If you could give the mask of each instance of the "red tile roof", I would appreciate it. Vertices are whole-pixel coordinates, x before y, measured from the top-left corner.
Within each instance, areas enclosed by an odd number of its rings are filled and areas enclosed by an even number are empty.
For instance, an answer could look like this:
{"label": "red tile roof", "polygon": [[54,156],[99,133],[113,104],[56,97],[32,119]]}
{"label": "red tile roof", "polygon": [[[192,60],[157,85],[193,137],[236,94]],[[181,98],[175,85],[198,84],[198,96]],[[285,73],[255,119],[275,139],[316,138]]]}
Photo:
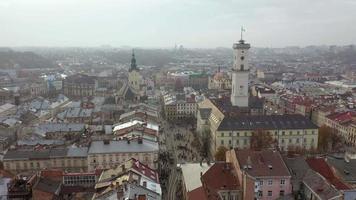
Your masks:
{"label": "red tile roof", "polygon": [[327,116],[327,118],[328,118],[339,123],[343,123],[347,122],[352,121],[352,118],[355,117],[356,117],[356,113],[355,113],[348,111],[349,112],[344,112],[332,114]]}
{"label": "red tile roof", "polygon": [[234,173],[233,166],[231,163],[215,163],[214,165],[209,168],[209,170],[204,173],[201,178],[202,184],[206,193],[207,199],[212,200],[218,200],[220,199],[218,193],[218,191],[223,190],[239,190],[240,186],[237,177]]}
{"label": "red tile roof", "polygon": [[312,169],[317,172],[321,175],[326,179],[327,179],[330,184],[334,185],[336,189],[340,190],[344,190],[351,189],[349,186],[344,183],[337,177],[335,175],[333,171],[329,165],[327,163],[324,158],[316,158],[312,157],[314,158],[307,158],[306,161],[310,167]]}
{"label": "red tile roof", "polygon": [[188,200],[209,200],[206,197],[205,192],[202,186],[200,187],[199,187],[189,192],[188,192],[187,196],[188,194]]}
{"label": "red tile roof", "polygon": [[249,149],[239,150],[235,149],[236,156],[240,165],[241,169],[245,171],[249,174],[254,177],[271,176],[291,176],[288,169],[285,164],[279,152],[270,150],[254,151]]}
{"label": "red tile roof", "polygon": [[159,177],[158,172],[152,169],[146,165],[142,163],[136,159],[135,158],[131,158],[132,160],[132,168],[138,172],[142,175],[143,175],[149,178],[157,183],[159,183]]}

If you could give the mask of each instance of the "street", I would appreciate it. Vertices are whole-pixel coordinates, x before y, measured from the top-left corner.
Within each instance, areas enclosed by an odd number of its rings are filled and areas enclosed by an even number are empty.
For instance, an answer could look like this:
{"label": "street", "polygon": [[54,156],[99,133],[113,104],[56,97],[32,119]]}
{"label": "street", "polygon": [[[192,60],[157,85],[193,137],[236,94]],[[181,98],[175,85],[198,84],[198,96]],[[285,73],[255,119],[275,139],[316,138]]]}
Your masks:
{"label": "street", "polygon": [[182,181],[181,173],[176,165],[188,162],[199,162],[201,158],[200,153],[201,142],[197,138],[192,130],[190,130],[191,126],[187,124],[183,125],[179,125],[163,121],[162,124],[163,133],[161,139],[162,143],[160,148],[162,149],[160,163],[161,175],[162,179],[161,182],[164,188],[163,193],[163,199],[170,200],[181,199],[183,194],[182,193],[181,181]]}

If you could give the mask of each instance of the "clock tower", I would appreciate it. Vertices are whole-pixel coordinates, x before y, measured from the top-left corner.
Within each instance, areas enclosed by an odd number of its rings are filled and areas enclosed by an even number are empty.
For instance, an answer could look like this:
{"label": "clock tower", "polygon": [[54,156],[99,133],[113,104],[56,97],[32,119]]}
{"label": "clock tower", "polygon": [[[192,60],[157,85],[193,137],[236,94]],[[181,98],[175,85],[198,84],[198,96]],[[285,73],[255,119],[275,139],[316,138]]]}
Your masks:
{"label": "clock tower", "polygon": [[232,85],[231,98],[231,102],[233,106],[244,107],[248,107],[249,105],[249,90],[248,86],[249,80],[249,69],[248,56],[248,52],[250,48],[250,44],[246,43],[245,42],[242,38],[242,33],[243,29],[241,29],[241,39],[238,43],[234,43],[233,45],[233,49],[234,59],[232,70]]}

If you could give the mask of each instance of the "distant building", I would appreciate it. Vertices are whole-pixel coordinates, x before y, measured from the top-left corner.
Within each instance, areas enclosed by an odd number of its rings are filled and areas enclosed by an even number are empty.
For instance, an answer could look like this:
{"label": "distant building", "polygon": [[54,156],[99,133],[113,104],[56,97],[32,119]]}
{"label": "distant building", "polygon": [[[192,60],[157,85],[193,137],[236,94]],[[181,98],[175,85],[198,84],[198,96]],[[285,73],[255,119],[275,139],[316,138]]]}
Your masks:
{"label": "distant building", "polygon": [[66,96],[74,98],[80,98],[94,96],[96,85],[95,77],[90,76],[81,74],[74,74],[76,75],[69,76],[65,79],[63,81],[63,92]]}
{"label": "distant building", "polygon": [[226,73],[220,71],[220,67],[219,67],[217,72],[215,73],[213,77],[209,77],[208,88],[208,89],[213,90],[230,90],[231,88],[231,77]]}

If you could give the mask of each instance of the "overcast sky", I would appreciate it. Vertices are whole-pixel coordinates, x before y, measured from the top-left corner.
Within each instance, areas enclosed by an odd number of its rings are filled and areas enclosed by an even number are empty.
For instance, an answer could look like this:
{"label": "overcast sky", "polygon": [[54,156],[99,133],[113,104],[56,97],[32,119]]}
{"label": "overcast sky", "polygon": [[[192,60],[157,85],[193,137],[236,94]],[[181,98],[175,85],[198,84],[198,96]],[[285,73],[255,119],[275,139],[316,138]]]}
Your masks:
{"label": "overcast sky", "polygon": [[145,47],[173,47],[175,43],[184,45],[186,47],[229,47],[240,38],[240,26],[244,26],[246,30],[244,38],[254,46],[265,47],[280,47],[294,45],[303,46],[308,45],[335,44],[339,45],[350,44],[356,44],[356,0],[0,0],[0,46],[98,46],[103,45],[120,46],[125,45]]}

